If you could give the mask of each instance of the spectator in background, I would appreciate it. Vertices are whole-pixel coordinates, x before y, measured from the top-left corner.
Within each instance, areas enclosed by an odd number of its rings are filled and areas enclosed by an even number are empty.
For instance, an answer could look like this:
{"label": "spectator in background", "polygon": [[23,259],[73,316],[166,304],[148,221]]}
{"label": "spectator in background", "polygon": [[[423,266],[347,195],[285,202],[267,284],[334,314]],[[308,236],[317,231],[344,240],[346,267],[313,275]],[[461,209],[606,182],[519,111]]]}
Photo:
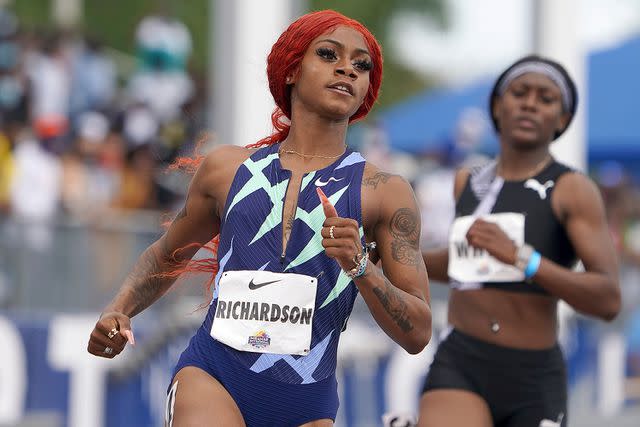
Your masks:
{"label": "spectator in background", "polygon": [[181,116],[181,109],[190,99],[193,95],[193,82],[185,69],[192,49],[191,35],[184,24],[171,16],[164,14],[146,16],[140,23],[136,31],[136,39],[140,68],[129,81],[128,90],[133,101],[143,103],[149,106],[161,124],[167,123]]}
{"label": "spectator in background", "polygon": [[69,105],[71,85],[70,68],[63,51],[60,35],[48,35],[42,42],[39,54],[27,63],[27,72],[31,87],[31,121],[38,137],[44,140],[56,139],[65,135],[69,129]]}
{"label": "spectator in background", "polygon": [[24,240],[30,248],[39,251],[43,251],[49,248],[52,242],[52,222],[58,212],[61,195],[62,167],[60,159],[52,152],[46,142],[39,139],[29,132],[25,131],[17,137],[15,151],[15,173],[11,181],[10,196],[11,213],[19,223],[27,226],[22,228],[23,234],[14,236],[17,241]]}
{"label": "spectator in background", "polygon": [[111,58],[105,54],[103,46],[98,40],[92,37],[86,37],[73,52],[70,106],[71,116],[75,118],[84,111],[109,111],[116,94],[117,75],[115,65]]}

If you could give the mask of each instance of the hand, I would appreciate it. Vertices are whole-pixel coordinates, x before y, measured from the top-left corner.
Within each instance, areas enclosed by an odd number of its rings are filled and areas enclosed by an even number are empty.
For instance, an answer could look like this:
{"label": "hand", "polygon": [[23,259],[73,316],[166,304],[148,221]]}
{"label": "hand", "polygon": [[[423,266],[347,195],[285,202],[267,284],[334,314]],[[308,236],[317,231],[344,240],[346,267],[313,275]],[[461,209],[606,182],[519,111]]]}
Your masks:
{"label": "hand", "polygon": [[121,353],[127,342],[135,346],[135,340],[131,329],[130,318],[121,313],[115,312],[110,312],[102,315],[96,324],[91,334],[88,346],[88,352],[99,357],[112,358]]}
{"label": "hand", "polygon": [[321,201],[326,218],[321,233],[323,238],[322,242],[326,255],[336,260],[344,271],[349,271],[358,266],[358,255],[361,255],[363,251],[359,233],[359,226],[356,220],[348,218],[343,218],[339,217],[335,208],[321,189],[317,187],[317,191]]}
{"label": "hand", "polygon": [[467,232],[466,237],[469,244],[477,248],[484,249],[495,258],[506,264],[515,265],[516,262],[517,246],[497,224],[480,219],[477,219],[471,226]]}

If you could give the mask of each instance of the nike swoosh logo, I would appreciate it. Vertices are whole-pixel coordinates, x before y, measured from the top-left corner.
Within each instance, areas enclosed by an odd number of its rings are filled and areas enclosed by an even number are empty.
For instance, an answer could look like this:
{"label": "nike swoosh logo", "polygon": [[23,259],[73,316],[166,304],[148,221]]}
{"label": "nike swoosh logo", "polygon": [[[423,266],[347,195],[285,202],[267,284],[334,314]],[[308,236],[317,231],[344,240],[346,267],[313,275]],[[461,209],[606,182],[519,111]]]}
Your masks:
{"label": "nike swoosh logo", "polygon": [[254,279],[251,279],[251,280],[248,286],[250,290],[255,290],[267,285],[275,283],[280,281],[282,280],[277,280],[264,282],[260,283],[254,283]]}
{"label": "nike swoosh logo", "polygon": [[331,177],[325,182],[321,181],[321,179],[319,178],[315,181],[315,185],[318,187],[321,187],[326,186],[329,182],[333,181],[337,182],[342,180],[345,178],[339,178],[339,179],[332,177]]}

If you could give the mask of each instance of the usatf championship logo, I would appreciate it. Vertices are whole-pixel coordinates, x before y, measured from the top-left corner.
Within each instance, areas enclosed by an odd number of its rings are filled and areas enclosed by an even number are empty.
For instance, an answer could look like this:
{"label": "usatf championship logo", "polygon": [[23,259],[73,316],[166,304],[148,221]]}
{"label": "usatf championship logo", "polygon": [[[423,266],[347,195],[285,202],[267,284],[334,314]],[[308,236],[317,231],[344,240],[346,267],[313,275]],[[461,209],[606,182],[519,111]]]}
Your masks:
{"label": "usatf championship logo", "polygon": [[264,348],[270,345],[270,338],[264,330],[260,330],[253,336],[249,336],[248,340],[248,344],[252,345],[255,348]]}

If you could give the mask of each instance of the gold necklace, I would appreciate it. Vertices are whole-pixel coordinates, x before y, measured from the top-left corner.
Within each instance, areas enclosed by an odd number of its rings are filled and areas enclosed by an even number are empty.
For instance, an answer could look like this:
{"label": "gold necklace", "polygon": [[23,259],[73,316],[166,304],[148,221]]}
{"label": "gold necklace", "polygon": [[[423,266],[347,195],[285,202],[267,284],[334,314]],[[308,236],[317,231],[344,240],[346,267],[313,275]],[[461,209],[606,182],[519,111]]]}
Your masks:
{"label": "gold necklace", "polygon": [[307,154],[298,152],[294,150],[286,149],[282,148],[282,146],[279,150],[279,153],[294,154],[304,158],[316,158],[331,159],[335,159],[341,157],[345,152],[347,147],[345,143],[344,148],[344,150],[339,154],[334,156],[318,155]]}

